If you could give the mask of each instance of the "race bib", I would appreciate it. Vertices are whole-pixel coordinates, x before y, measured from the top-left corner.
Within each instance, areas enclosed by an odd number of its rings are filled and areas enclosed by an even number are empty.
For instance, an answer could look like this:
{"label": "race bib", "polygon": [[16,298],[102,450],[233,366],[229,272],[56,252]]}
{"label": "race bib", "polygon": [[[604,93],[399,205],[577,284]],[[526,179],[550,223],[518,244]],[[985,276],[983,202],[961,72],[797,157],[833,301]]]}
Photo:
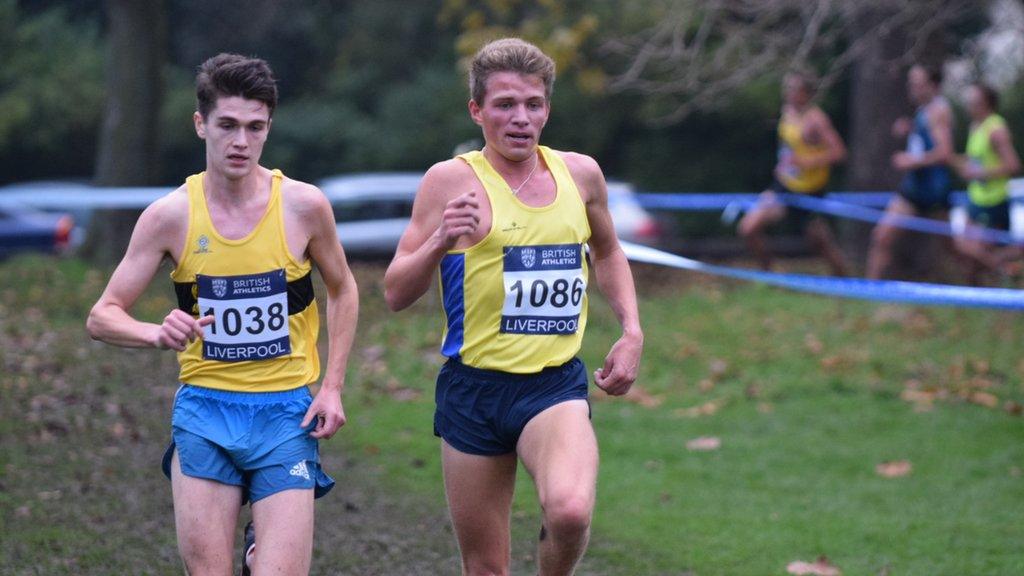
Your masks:
{"label": "race bib", "polygon": [[500,328],[501,333],[542,335],[564,335],[577,333],[586,287],[582,266],[582,246],[578,244],[556,244],[558,245],[505,246],[503,275],[505,295]]}
{"label": "race bib", "polygon": [[197,275],[198,305],[201,316],[214,315],[214,324],[204,327],[203,359],[231,362],[235,361],[262,360],[290,354],[287,287],[284,269],[259,274],[231,276],[217,276]]}

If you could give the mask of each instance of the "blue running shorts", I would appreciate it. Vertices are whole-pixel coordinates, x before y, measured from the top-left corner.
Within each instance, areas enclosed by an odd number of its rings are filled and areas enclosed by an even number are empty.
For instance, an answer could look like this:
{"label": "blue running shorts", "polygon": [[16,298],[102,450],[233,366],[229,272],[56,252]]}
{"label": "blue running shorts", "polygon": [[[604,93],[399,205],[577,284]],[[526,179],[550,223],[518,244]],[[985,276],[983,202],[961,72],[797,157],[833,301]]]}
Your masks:
{"label": "blue running shorts", "polygon": [[577,357],[560,366],[547,368],[535,374],[516,374],[470,367],[452,359],[448,360],[438,375],[435,394],[436,408],[434,420],[434,433],[460,452],[478,455],[493,456],[514,452],[519,438],[527,423],[535,416],[549,407],[569,400],[588,399],[588,378],[584,363]]}
{"label": "blue running shorts", "polygon": [[300,424],[312,400],[309,389],[305,386],[282,392],[251,393],[217,390],[183,384],[176,395],[172,416],[172,440],[163,458],[163,470],[169,479],[172,454],[177,449],[182,472],[186,475],[243,487],[243,502],[250,500],[254,502],[278,492],[290,489],[313,489],[316,498],[323,496],[334,486],[334,480],[321,470],[317,440],[308,435],[316,423],[301,429]]}

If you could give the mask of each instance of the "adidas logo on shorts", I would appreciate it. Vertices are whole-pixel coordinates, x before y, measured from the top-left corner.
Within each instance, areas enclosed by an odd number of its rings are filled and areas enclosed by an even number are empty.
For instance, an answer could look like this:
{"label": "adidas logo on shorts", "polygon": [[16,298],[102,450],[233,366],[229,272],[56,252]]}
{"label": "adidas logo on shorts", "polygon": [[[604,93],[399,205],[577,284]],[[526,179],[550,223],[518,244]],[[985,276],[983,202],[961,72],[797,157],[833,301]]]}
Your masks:
{"label": "adidas logo on shorts", "polygon": [[291,468],[290,475],[295,476],[299,476],[309,481],[310,477],[309,473],[305,459]]}

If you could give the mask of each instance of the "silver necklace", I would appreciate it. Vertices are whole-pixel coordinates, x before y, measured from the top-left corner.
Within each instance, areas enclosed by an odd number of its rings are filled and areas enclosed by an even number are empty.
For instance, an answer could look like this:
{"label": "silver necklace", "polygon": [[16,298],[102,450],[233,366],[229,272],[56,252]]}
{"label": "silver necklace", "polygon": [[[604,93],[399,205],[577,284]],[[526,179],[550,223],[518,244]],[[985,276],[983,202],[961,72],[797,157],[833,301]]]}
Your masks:
{"label": "silver necklace", "polygon": [[528,183],[534,174],[539,164],[539,157],[535,155],[535,161],[534,166],[531,171],[528,175],[519,186],[514,188],[510,186],[510,190],[512,191],[513,195],[517,197],[522,188]]}

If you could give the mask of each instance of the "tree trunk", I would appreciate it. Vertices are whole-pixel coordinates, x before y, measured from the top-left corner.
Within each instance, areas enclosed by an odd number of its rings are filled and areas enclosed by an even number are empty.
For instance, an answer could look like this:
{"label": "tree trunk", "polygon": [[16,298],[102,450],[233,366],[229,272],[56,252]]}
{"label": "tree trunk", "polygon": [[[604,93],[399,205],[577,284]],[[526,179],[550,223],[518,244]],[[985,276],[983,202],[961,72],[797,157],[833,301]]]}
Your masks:
{"label": "tree trunk", "polygon": [[876,35],[874,28],[886,17],[878,8],[864,8],[854,17],[851,28],[852,40],[868,35],[873,36],[864,52],[853,65],[850,104],[850,134],[848,168],[848,188],[855,190],[893,190],[898,183],[901,175],[891,166],[891,155],[903,144],[892,137],[891,128],[896,119],[911,112],[906,93],[903,67],[899,65],[900,58],[905,54],[906,32],[895,28]]}
{"label": "tree trunk", "polygon": [[[108,38],[106,71],[107,99],[96,167],[95,184],[102,186],[142,186],[158,184],[159,141],[158,132],[163,87],[162,71],[166,55],[166,12],[163,0],[105,0],[105,6],[108,23]],[[82,254],[97,262],[113,262],[124,253],[139,212],[135,210],[101,210],[92,219]]]}

